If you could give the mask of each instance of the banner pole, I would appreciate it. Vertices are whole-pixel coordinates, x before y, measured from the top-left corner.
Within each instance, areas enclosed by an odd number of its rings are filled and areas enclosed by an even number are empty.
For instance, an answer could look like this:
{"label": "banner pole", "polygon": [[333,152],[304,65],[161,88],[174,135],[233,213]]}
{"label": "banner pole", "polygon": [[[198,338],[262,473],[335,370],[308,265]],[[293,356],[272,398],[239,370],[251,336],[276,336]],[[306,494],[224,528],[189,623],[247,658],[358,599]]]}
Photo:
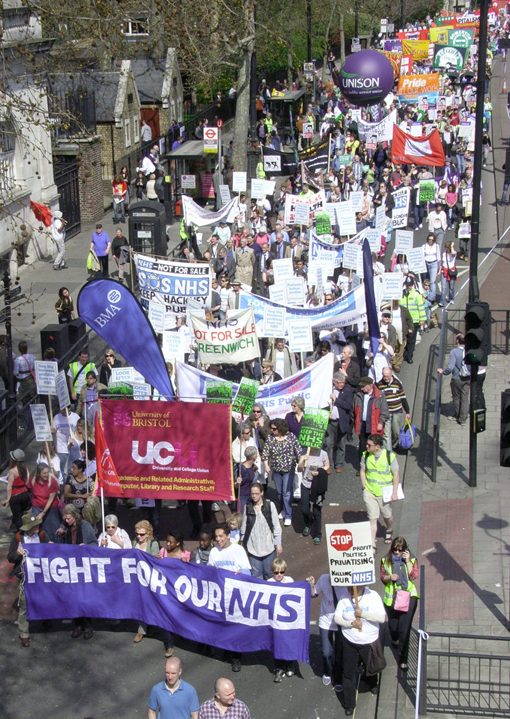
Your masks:
{"label": "banner pole", "polygon": [[103,485],[101,482],[101,503],[102,523],[102,529],[103,535],[105,532],[105,519],[104,498],[104,494]]}
{"label": "banner pole", "polygon": [[[88,457],[88,430],[87,413],[86,400],[85,402],[84,424],[85,432],[85,461],[87,465]],[[87,494],[89,494],[89,477],[87,473]]]}
{"label": "banner pole", "polygon": [[73,431],[71,425],[70,421],[69,410],[67,406],[66,409],[66,414],[68,422],[69,429],[70,431],[70,435],[73,440],[75,439]]}
{"label": "banner pole", "polygon": [[329,137],[328,154],[328,163],[327,170],[328,176],[330,171],[331,151],[331,132],[329,132],[328,137]]}
{"label": "banner pole", "polygon": [[[357,611],[359,609],[358,596],[357,592],[357,588],[356,584],[353,588],[354,591],[355,607]],[[362,630],[362,628],[358,628],[358,631],[361,632]]]}
{"label": "banner pole", "polygon": [[45,441],[46,455],[48,460],[48,464],[50,472],[51,477],[57,479],[54,472],[51,462],[51,458],[50,454],[49,443],[48,441]]}
{"label": "banner pole", "polygon": [[130,260],[130,275],[131,291],[134,292],[134,279],[133,266],[132,249],[131,247],[129,252]]}

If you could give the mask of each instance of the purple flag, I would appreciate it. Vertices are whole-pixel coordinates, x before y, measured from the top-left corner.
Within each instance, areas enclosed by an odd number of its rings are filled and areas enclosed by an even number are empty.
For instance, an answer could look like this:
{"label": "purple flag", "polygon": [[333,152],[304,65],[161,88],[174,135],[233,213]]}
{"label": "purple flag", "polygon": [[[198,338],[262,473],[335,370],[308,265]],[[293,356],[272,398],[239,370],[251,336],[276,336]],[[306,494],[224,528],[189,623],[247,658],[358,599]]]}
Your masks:
{"label": "purple flag", "polygon": [[374,277],[372,261],[371,250],[368,240],[366,238],[363,243],[363,260],[364,282],[367,316],[372,352],[376,354],[379,347],[380,332],[377,308],[375,299],[374,284]]}

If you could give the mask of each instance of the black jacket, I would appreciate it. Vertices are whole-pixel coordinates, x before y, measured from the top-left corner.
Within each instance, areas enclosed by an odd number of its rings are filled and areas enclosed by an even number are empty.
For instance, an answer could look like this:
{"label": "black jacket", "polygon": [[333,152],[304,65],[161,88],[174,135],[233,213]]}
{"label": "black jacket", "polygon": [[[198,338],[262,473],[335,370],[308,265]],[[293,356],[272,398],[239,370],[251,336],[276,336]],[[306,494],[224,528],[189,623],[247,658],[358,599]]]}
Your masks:
{"label": "black jacket", "polygon": [[[246,521],[246,528],[243,540],[243,545],[246,550],[248,541],[256,519],[256,515],[252,499],[250,498],[245,505]],[[271,504],[270,500],[264,499],[263,506],[262,504],[261,512],[267,523],[271,533],[274,538],[274,529],[271,514]]]}

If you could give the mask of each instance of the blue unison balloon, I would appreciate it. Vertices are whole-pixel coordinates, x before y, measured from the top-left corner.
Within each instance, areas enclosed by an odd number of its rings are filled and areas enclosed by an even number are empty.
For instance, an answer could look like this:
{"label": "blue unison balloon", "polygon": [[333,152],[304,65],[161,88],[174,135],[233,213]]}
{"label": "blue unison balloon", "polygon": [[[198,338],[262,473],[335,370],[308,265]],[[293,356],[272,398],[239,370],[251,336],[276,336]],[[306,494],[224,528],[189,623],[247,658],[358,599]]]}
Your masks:
{"label": "blue unison balloon", "polygon": [[388,58],[376,50],[364,50],[353,54],[347,58],[340,72],[340,88],[344,96],[348,101],[361,106],[374,104],[382,100],[392,89],[394,81],[394,74],[392,65]]}

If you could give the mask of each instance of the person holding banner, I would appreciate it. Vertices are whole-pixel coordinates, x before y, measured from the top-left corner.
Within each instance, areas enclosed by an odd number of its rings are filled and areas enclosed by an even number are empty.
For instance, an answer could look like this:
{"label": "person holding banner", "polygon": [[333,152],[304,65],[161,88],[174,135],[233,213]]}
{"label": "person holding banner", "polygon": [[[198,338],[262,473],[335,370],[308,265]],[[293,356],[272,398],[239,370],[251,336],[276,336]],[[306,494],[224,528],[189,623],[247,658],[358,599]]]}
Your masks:
{"label": "person holding banner", "polygon": [[[142,552],[146,552],[155,557],[159,557],[160,547],[159,543],[154,537],[152,525],[146,520],[141,520],[135,524],[135,531],[136,539],[132,542],[133,549],[138,549]],[[140,643],[146,635],[147,631],[147,624],[144,622],[139,622],[138,631],[133,640],[136,644]]]}
{"label": "person holding banner", "polygon": [[[334,621],[340,627],[343,655],[343,672],[342,676],[343,694],[343,700],[346,716],[352,716],[356,705],[356,680],[360,657],[365,667],[365,681],[368,685],[372,694],[378,694],[377,679],[377,674],[367,676],[367,669],[369,656],[374,645],[379,645],[376,650],[382,655],[379,636],[379,627],[386,619],[383,602],[379,595],[367,586],[348,587],[348,594],[344,595],[339,601],[334,614]],[[356,588],[356,597],[353,595]]]}
{"label": "person holding banner", "polygon": [[55,541],[56,537],[56,533],[60,525],[60,513],[58,509],[58,500],[59,486],[57,481],[50,473],[50,469],[48,464],[43,463],[36,465],[36,471],[34,477],[29,481],[27,486],[32,493],[32,512],[35,517],[41,516],[44,530],[48,535],[51,541]]}
{"label": "person holding banner", "polygon": [[293,471],[299,461],[301,454],[301,448],[297,439],[289,430],[288,424],[285,420],[278,418],[270,422],[271,435],[267,440],[264,447],[262,458],[265,464],[266,472],[272,472],[274,482],[278,493],[278,497],[281,509],[281,515],[284,520],[284,526],[291,526],[292,508],[291,501],[293,485]]}
{"label": "person holding banner", "polygon": [[31,505],[31,500],[28,488],[29,474],[28,469],[25,463],[25,452],[19,448],[10,452],[10,467],[7,476],[7,483],[6,498],[2,502],[3,507],[9,504],[12,515],[12,522],[16,529],[19,530],[24,513],[28,510]]}
{"label": "person holding banner", "polygon": [[117,516],[113,514],[105,516],[105,523],[106,531],[100,534],[98,538],[98,545],[104,547],[111,549],[131,549],[132,545],[132,542],[127,532],[119,527],[119,522]]}

